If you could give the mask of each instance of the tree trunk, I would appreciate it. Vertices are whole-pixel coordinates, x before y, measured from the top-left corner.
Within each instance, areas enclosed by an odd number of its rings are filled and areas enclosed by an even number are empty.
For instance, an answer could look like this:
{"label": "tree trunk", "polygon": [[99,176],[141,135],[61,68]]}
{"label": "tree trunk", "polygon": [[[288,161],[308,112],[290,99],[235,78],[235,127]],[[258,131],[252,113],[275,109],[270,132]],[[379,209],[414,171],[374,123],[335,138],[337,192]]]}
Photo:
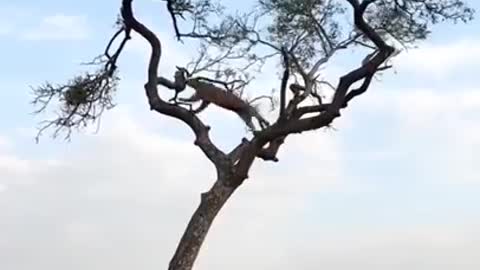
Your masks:
{"label": "tree trunk", "polygon": [[217,180],[208,192],[201,194],[201,201],[198,207],[192,216],[182,237],[175,253],[169,264],[169,270],[191,270],[199,252],[203,242],[215,218],[230,196],[231,196],[238,186],[225,185],[229,181]]}

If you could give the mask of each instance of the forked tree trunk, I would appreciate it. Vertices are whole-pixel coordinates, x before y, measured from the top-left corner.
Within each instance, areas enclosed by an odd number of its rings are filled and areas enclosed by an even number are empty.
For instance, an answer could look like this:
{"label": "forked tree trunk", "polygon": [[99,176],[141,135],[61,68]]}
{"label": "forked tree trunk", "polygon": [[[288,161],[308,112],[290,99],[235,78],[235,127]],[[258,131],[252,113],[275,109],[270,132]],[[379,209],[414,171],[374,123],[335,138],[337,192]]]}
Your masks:
{"label": "forked tree trunk", "polygon": [[182,237],[175,253],[169,264],[169,270],[191,270],[197,257],[204,240],[216,216],[229,198],[238,187],[226,185],[227,181],[219,179],[214,184],[209,191],[201,194],[201,201],[198,207],[192,216]]}

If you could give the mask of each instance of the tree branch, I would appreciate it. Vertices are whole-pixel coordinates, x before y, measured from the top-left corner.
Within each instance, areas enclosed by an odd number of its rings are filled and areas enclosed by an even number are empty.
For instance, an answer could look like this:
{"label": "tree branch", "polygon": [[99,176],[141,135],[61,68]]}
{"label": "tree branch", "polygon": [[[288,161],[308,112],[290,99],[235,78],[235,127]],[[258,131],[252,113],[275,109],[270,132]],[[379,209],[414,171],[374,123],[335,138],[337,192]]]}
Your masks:
{"label": "tree branch", "polygon": [[[366,1],[361,5],[355,0],[346,0],[351,4],[354,9],[355,24],[367,37],[371,39],[378,48],[378,53],[363,65],[341,77],[334,96],[332,103],[324,105],[309,106],[293,110],[298,118],[292,118],[283,123],[276,123],[263,131],[257,134],[258,144],[263,145],[278,138],[294,133],[300,133],[305,131],[312,130],[327,126],[336,118],[340,116],[339,110],[346,107],[346,105],[350,100],[366,91],[371,81],[371,79],[382,63],[393,53],[394,49],[385,43],[382,39],[363,19],[363,13],[368,5]],[[350,86],[361,79],[365,79],[361,87],[355,90],[351,91],[347,98],[346,95]],[[302,115],[315,112],[321,113],[317,116],[299,119]],[[303,74],[304,78],[308,80],[308,74]],[[295,100],[292,100],[295,109],[296,107]],[[304,87],[307,91],[308,84]]]}
{"label": "tree branch", "polygon": [[288,52],[287,52],[285,47],[282,47],[282,51],[281,51],[283,58],[284,67],[284,71],[283,76],[281,81],[280,96],[280,112],[278,121],[282,121],[285,117],[285,113],[286,107],[285,109],[286,103],[286,90],[288,81],[290,74],[290,70],[289,57]]}
{"label": "tree branch", "polygon": [[351,85],[360,80],[368,76],[373,76],[378,69],[379,66],[394,52],[394,48],[386,44],[384,40],[376,33],[374,29],[367,24],[363,18],[363,14],[368,5],[374,1],[365,1],[360,5],[357,0],[347,0],[352,6],[354,10],[354,20],[355,26],[371,40],[378,48],[378,53],[363,65],[356,69],[341,77],[335,94],[332,103],[331,110],[335,115],[344,104],[344,99],[347,92]]}
{"label": "tree branch", "polygon": [[167,10],[171,16],[172,22],[177,39],[178,40],[180,41],[181,39],[180,33],[179,29],[175,12],[173,6],[173,2],[176,0],[166,0]]}
{"label": "tree branch", "polygon": [[125,25],[138,33],[149,42],[151,49],[151,54],[148,67],[148,80],[145,85],[146,95],[151,109],[163,114],[179,119],[188,125],[196,135],[195,145],[199,146],[208,158],[217,166],[223,165],[226,160],[226,154],[216,147],[209,138],[209,127],[203,124],[202,121],[188,110],[178,106],[170,104],[160,98],[157,87],[158,81],[157,73],[161,54],[161,45],[160,41],[155,34],[144,25],[136,20],[133,14],[132,7],[132,0],[122,0],[122,5],[121,12]]}
{"label": "tree branch", "polygon": [[270,161],[277,162],[280,160],[277,158],[277,154],[281,146],[284,142],[286,138],[286,136],[282,136],[270,142],[268,147],[264,148],[263,148],[258,152],[257,157],[258,157],[266,161]]}
{"label": "tree branch", "polygon": [[342,107],[344,108],[348,106],[348,102],[350,101],[357,96],[358,96],[362,94],[367,91],[367,90],[370,85],[371,81],[373,77],[373,74],[366,76],[362,84],[359,88],[352,90],[345,96],[344,104]]}

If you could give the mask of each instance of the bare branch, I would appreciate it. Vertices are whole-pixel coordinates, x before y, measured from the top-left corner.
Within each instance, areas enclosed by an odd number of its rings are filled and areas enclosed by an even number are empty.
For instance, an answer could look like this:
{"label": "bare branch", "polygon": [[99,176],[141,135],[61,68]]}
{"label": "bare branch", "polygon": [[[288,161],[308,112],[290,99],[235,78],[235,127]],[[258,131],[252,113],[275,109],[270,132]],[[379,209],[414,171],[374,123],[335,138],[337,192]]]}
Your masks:
{"label": "bare branch", "polygon": [[105,110],[108,110],[114,107],[113,98],[116,89],[118,78],[114,73],[115,65],[113,62],[110,69],[102,68],[93,73],[87,73],[82,76],[77,76],[64,85],[59,85],[55,86],[47,82],[43,85],[33,89],[34,100],[31,102],[35,106],[40,105],[40,108],[35,111],[36,114],[46,111],[48,105],[54,100],[60,103],[60,110],[56,113],[57,117],[50,120],[42,121],[36,139],[37,143],[44,131],[50,128],[54,127],[53,137],[55,138],[61,133],[66,132],[65,139],[69,139],[73,129],[81,129],[98,120]]}

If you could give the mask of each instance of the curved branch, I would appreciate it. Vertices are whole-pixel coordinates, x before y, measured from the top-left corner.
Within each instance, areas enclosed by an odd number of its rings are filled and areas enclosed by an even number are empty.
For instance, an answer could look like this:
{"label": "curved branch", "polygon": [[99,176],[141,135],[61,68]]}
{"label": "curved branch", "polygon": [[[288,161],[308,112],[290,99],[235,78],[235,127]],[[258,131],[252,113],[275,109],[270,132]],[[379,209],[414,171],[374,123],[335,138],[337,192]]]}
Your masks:
{"label": "curved branch", "polygon": [[335,114],[343,107],[345,100],[345,95],[352,84],[369,76],[373,76],[377,72],[380,65],[394,52],[394,48],[386,44],[385,42],[375,30],[364,20],[363,15],[366,9],[373,1],[365,1],[359,4],[357,0],[346,0],[350,3],[354,10],[354,22],[356,27],[376,45],[378,49],[378,53],[363,65],[356,69],[341,77],[335,94],[333,100],[331,108],[332,112]]}
{"label": "curved branch", "polygon": [[371,74],[366,77],[359,88],[352,90],[345,96],[344,105],[341,107],[345,107],[344,108],[348,106],[348,102],[357,96],[358,96],[364,93],[368,88],[372,80],[373,76],[373,74]]}
{"label": "curved branch", "polygon": [[[374,1],[365,1],[359,4],[358,0],[347,0],[352,6],[354,10],[354,19],[356,27],[366,35],[378,48],[378,53],[368,61],[360,67],[346,74],[340,78],[333,100],[330,104],[304,107],[296,110],[297,117],[312,112],[320,112],[320,115],[301,119],[297,119],[293,118],[283,123],[276,123],[263,131],[257,134],[256,138],[259,145],[263,145],[280,137],[286,136],[293,133],[299,133],[320,128],[330,125],[333,120],[340,116],[339,110],[345,107],[350,100],[366,91],[374,75],[379,69],[380,65],[386,61],[390,55],[394,52],[394,48],[386,44],[380,36],[364,21],[363,14],[368,5]],[[347,95],[348,90],[353,84],[363,79],[365,79],[361,87],[352,91]]]}
{"label": "curved branch", "polygon": [[151,110],[154,110],[161,114],[167,115],[179,119],[188,125],[196,135],[195,145],[198,145],[205,154],[217,167],[224,165],[227,159],[225,154],[212,143],[209,137],[209,127],[204,125],[202,121],[188,110],[178,106],[170,104],[160,98],[157,87],[158,81],[157,73],[161,54],[161,45],[160,41],[154,33],[144,25],[135,19],[132,9],[132,4],[133,0],[122,0],[122,4],[121,13],[126,27],[132,29],[138,33],[149,42],[152,49],[148,67],[148,80],[145,86],[146,93]]}

